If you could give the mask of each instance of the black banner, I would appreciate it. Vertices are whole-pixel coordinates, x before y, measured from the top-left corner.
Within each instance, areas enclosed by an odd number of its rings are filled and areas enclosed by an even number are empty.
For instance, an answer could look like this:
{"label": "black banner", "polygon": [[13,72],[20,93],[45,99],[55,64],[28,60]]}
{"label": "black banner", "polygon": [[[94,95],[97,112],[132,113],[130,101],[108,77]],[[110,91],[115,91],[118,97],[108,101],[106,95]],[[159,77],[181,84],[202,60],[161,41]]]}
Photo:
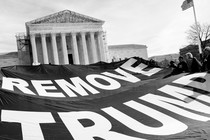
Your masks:
{"label": "black banner", "polygon": [[157,139],[208,139],[210,134],[210,99],[209,95],[210,91],[210,74],[205,72],[201,73],[189,74],[186,73],[169,76],[171,70],[153,66],[147,61],[140,58],[129,58],[131,59],[113,63],[99,63],[85,66],[81,65],[50,65],[28,66],[15,66],[5,67],[1,69],[4,76],[1,81],[0,96],[1,117],[0,126],[0,139],[37,140],[119,140],[117,139],[128,140]]}

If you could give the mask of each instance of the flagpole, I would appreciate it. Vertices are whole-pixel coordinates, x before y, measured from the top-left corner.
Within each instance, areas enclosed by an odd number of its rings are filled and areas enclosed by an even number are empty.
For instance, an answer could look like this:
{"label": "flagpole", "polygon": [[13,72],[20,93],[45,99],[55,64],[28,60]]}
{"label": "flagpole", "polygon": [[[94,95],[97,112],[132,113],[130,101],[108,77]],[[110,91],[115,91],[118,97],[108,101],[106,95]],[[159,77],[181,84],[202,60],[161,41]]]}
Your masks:
{"label": "flagpole", "polygon": [[196,28],[198,39],[198,41],[199,53],[202,54],[202,51],[200,38],[199,31],[198,24],[196,16],[195,8],[194,3],[194,1],[192,0],[193,5],[192,3],[193,8],[194,16]]}

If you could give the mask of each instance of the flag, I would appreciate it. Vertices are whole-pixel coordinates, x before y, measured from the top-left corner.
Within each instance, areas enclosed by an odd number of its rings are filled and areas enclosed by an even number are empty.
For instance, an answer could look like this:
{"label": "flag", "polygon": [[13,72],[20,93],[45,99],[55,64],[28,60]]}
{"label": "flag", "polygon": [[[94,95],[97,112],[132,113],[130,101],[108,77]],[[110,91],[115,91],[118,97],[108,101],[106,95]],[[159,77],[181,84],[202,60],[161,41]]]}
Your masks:
{"label": "flag", "polygon": [[182,5],[181,7],[183,11],[193,6],[193,0],[185,0]]}

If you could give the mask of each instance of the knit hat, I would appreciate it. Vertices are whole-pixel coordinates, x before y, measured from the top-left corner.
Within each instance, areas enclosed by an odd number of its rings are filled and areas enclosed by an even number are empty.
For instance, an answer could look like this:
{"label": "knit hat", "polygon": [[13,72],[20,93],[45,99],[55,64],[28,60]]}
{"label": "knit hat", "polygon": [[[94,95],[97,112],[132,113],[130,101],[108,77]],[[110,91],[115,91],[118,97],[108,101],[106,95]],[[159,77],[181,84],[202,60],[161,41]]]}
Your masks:
{"label": "knit hat", "polygon": [[209,51],[210,53],[210,47],[208,46],[206,47],[205,47],[204,51]]}

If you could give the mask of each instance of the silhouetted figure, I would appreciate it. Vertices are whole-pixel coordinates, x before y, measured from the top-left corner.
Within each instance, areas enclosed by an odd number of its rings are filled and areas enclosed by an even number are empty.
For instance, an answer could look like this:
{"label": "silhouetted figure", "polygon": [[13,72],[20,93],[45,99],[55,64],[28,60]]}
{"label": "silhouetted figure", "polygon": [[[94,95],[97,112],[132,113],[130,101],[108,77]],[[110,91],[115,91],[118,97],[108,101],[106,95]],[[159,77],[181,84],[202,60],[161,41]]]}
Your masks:
{"label": "silhouetted figure", "polygon": [[210,69],[210,47],[205,47],[205,49],[203,51],[203,60],[202,67],[202,71],[209,71]]}
{"label": "silhouetted figure", "polygon": [[187,54],[186,52],[186,57],[187,61],[186,59],[188,67],[190,73],[194,73],[202,71],[201,70],[202,65],[201,64],[197,59],[196,57],[193,57],[192,53],[188,52]]}
{"label": "silhouetted figure", "polygon": [[177,66],[177,70],[181,72],[188,72],[189,71],[188,68],[187,64],[183,57],[181,55],[179,58],[179,62]]}
{"label": "silhouetted figure", "polygon": [[188,67],[186,62],[185,62],[183,57],[181,55],[179,58],[179,62],[177,66],[175,65],[173,65],[173,70],[171,74],[172,75],[174,75],[179,74],[184,72],[188,72]]}
{"label": "silhouetted figure", "polygon": [[152,59],[150,59],[148,63],[149,66],[152,67],[159,67],[156,61]]}
{"label": "silhouetted figure", "polygon": [[174,61],[170,61],[169,67],[174,69],[178,67],[177,66],[175,62]]}

